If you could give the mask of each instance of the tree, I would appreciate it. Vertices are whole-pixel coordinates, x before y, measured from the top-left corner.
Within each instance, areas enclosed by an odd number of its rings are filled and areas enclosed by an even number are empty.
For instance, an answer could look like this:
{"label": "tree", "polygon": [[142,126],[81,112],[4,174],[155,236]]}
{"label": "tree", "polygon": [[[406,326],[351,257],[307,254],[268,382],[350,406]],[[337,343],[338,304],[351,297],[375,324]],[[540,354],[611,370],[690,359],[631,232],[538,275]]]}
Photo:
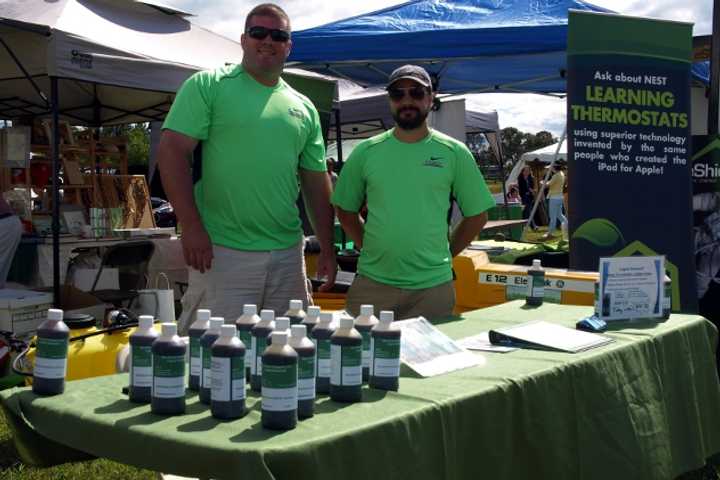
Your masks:
{"label": "tree", "polygon": [[514,165],[524,153],[544,147],[557,141],[549,131],[540,131],[535,134],[523,132],[513,127],[508,127],[502,130],[502,143],[504,159]]}

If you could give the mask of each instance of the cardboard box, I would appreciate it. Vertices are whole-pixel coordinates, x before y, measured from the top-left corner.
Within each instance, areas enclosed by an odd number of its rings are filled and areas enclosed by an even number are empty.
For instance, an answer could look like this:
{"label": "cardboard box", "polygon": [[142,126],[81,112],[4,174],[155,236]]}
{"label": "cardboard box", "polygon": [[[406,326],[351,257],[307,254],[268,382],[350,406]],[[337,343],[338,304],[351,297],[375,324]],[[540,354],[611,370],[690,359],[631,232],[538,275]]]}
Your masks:
{"label": "cardboard box", "polygon": [[26,290],[0,289],[0,330],[11,331],[18,337],[32,336],[39,325],[46,319],[47,309],[52,307],[52,294]]}
{"label": "cardboard box", "polygon": [[[79,313],[91,315],[99,322],[103,320],[108,306],[96,297],[86,292],[84,292],[71,285],[64,285],[60,287],[61,303],[60,307],[66,313]],[[38,291],[47,292],[52,296],[52,287],[38,289]]]}

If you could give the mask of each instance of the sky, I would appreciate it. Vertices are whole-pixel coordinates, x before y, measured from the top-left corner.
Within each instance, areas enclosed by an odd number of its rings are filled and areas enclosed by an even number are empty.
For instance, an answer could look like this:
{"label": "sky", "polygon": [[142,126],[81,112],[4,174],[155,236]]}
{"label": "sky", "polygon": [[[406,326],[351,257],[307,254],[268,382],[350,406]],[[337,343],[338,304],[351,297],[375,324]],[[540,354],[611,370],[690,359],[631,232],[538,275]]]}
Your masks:
{"label": "sky", "polygon": [[[515,127],[523,131],[534,133],[543,130],[551,131],[554,135],[559,136],[564,126],[565,112],[565,100],[532,94],[482,94],[469,96],[466,101],[467,108],[478,110],[498,110],[500,127]],[[691,22],[695,23],[693,35],[706,35],[712,32],[712,0],[596,0],[589,2],[623,14]],[[389,0],[275,0],[290,16],[293,30],[300,30],[388,7],[404,2]],[[264,0],[160,0],[160,2],[196,14],[190,21],[235,40],[239,40],[245,17],[252,7]]]}

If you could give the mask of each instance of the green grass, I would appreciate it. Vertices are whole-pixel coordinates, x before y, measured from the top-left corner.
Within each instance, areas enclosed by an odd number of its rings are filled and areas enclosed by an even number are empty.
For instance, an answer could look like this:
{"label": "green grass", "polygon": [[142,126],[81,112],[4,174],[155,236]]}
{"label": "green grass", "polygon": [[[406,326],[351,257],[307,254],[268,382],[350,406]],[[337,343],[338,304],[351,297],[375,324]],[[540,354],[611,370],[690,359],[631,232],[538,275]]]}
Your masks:
{"label": "green grass", "polygon": [[0,480],[70,480],[83,479],[122,480],[156,480],[157,476],[155,472],[144,470],[103,459],[64,464],[48,468],[39,468],[27,466],[21,462],[13,444],[12,434],[5,420],[4,414],[0,413]]}

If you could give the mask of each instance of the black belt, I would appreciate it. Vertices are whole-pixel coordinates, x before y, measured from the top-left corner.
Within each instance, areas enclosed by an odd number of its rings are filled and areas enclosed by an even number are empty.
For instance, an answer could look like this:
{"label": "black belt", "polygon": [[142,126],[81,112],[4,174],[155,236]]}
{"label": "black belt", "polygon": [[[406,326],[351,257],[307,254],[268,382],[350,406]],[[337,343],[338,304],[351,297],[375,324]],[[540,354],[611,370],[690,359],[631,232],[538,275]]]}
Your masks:
{"label": "black belt", "polygon": [[0,220],[10,217],[15,215],[15,214],[11,212],[6,212],[8,213],[4,213],[0,214]]}

